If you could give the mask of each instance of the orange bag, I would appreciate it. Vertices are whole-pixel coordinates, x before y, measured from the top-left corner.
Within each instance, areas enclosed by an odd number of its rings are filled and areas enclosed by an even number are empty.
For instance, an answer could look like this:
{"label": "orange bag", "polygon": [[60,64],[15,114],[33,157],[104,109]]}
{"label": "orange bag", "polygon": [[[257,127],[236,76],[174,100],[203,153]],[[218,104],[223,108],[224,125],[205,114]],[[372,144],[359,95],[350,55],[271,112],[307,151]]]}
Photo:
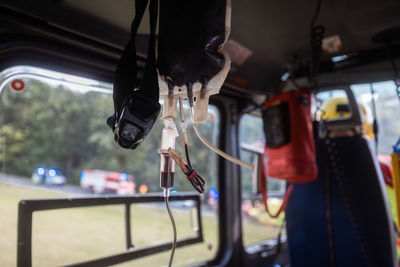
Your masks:
{"label": "orange bag", "polygon": [[302,87],[295,91],[287,91],[269,99],[265,103],[263,113],[264,125],[264,129],[266,137],[267,175],[274,178],[284,179],[291,183],[299,183],[311,181],[317,179],[317,169],[315,153],[315,148],[310,107],[310,94],[307,88]]}

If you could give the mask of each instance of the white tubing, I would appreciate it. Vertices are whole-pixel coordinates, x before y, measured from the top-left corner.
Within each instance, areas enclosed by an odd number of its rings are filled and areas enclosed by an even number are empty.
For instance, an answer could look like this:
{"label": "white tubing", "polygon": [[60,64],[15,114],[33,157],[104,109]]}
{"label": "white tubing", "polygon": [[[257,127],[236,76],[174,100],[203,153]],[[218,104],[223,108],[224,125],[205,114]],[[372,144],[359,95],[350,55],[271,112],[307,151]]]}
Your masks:
{"label": "white tubing", "polygon": [[167,117],[163,119],[165,127],[162,132],[161,147],[161,149],[167,149],[170,147],[174,149],[175,149],[175,140],[179,135],[179,134],[174,121],[172,117]]}
{"label": "white tubing", "polygon": [[175,123],[173,118],[171,117],[167,117],[163,119],[164,124],[166,129],[168,129],[170,135],[175,138],[179,136],[179,134]]}
{"label": "white tubing", "polygon": [[193,112],[191,107],[189,107],[190,114],[192,121],[193,127],[196,134],[202,143],[207,147],[213,151],[227,160],[244,167],[249,169],[251,171],[255,170],[254,169],[254,165],[248,163],[234,157],[222,151],[207,141],[201,134],[198,128],[198,124],[194,122],[193,116]]}

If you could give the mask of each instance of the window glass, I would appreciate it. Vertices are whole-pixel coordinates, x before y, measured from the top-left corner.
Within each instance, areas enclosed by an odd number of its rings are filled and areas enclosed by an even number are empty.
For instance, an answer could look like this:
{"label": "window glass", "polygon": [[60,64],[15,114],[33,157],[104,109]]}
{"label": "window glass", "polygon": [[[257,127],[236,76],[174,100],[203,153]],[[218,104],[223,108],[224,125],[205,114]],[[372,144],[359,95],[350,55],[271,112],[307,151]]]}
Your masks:
{"label": "window glass", "polygon": [[[245,168],[241,167],[242,197],[242,213],[243,243],[246,246],[277,237],[284,215],[280,215],[279,219],[273,219],[266,213],[259,190],[259,182],[256,175],[257,170],[253,173]],[[248,162],[252,162],[256,165],[264,150],[265,139],[262,118],[250,114],[246,114],[241,117],[239,128],[239,134],[241,150],[241,159]],[[268,201],[269,206],[274,213],[282,202],[282,198],[285,188],[285,183],[281,180],[268,177],[267,182],[269,196]]]}
{"label": "window glass", "polygon": [[[360,108],[363,124],[364,134],[371,141],[374,149],[378,149],[378,154],[389,156],[392,152],[392,148],[399,138],[400,128],[400,124],[396,118],[400,116],[400,110],[398,109],[399,101],[396,93],[394,81],[385,81],[376,83],[356,84],[351,86],[357,102]],[[333,90],[316,94],[318,109],[316,114],[317,119],[322,116],[328,119],[342,119],[348,117],[351,113],[344,110],[339,111],[337,110],[345,108],[343,104],[349,103],[344,90]],[[376,145],[373,127],[374,120],[376,120],[378,127],[378,144]]]}
{"label": "window glass", "polygon": [[[399,138],[400,128],[400,121],[396,118],[400,117],[399,100],[396,93],[394,81],[384,81],[386,82],[381,82],[369,84],[358,84],[351,87],[356,96],[358,102],[366,106],[368,112],[367,117],[368,121],[373,121],[374,117],[374,102],[375,104],[376,118],[378,126],[378,154],[389,155],[392,153],[393,147]],[[375,138],[370,138],[373,143]]]}
{"label": "window glass", "polygon": [[[103,194],[126,195],[137,193],[161,192],[159,184],[159,156],[158,152],[163,124],[161,120],[157,122],[143,144],[133,151],[120,148],[113,139],[113,134],[106,124],[106,119],[113,112],[112,85],[98,81],[27,66],[12,67],[0,73],[0,212],[5,219],[0,220],[0,232],[7,234],[0,239],[0,266],[16,266],[16,238],[18,201],[22,199],[65,197],[83,195]],[[123,207],[106,207],[84,208],[39,212],[33,216],[33,266],[50,266],[68,264],[125,251]],[[193,166],[206,181],[207,186],[202,203],[202,217],[204,242],[177,249],[174,264],[187,265],[212,258],[218,247],[217,200],[217,156],[203,146],[192,131],[188,114],[186,114],[191,160]],[[148,205],[133,205],[131,212],[132,219],[132,239],[134,246],[150,245],[163,241],[172,241],[172,229],[163,203]],[[172,205],[178,229],[178,238],[186,237],[191,234],[190,208],[186,202]],[[212,144],[217,145],[220,119],[218,109],[210,105],[208,121],[199,127],[202,133]],[[159,266],[168,264],[169,251],[134,261],[136,266]],[[194,190],[176,165],[175,185],[172,194]],[[177,138],[177,149],[184,155],[183,136]],[[88,228],[98,230],[89,232]]]}

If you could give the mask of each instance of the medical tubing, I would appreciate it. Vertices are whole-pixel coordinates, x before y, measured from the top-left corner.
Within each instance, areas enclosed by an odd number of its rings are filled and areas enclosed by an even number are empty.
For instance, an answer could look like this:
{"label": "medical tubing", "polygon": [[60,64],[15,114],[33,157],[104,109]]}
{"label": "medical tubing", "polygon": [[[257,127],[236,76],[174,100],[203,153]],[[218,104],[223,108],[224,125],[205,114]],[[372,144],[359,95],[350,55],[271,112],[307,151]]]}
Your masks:
{"label": "medical tubing", "polygon": [[173,187],[174,181],[175,166],[175,162],[170,156],[167,151],[170,148],[175,148],[175,138],[179,135],[172,117],[167,117],[163,119],[165,127],[162,131],[161,143],[161,147],[159,151],[160,155],[160,186],[165,189],[165,188],[169,188]]}
{"label": "medical tubing", "polygon": [[211,144],[202,136],[198,128],[197,124],[194,120],[193,111],[193,107],[191,106],[190,105],[189,110],[194,130],[196,134],[202,143],[207,147],[219,155],[227,160],[239,165],[240,165],[252,171],[254,170],[254,165],[248,163],[233,157],[230,155],[222,151]]}
{"label": "medical tubing", "polygon": [[170,257],[168,267],[171,267],[172,265],[173,260],[176,248],[177,242],[177,233],[176,226],[172,211],[171,211],[169,203],[169,189],[165,189],[164,187],[164,194],[165,204],[170,218],[173,230],[173,240]]}
{"label": "medical tubing", "polygon": [[183,107],[183,98],[181,93],[179,91],[179,104],[181,123],[181,127],[184,139],[184,142],[185,154],[188,165],[192,168],[191,161],[190,161],[188,144],[187,135],[186,129],[187,129],[185,121],[185,117]]}
{"label": "medical tubing", "polygon": [[166,128],[163,128],[168,130],[168,133],[171,138],[175,138],[179,136],[179,134],[176,126],[174,121],[172,117],[167,117],[163,119],[165,127]]}
{"label": "medical tubing", "polygon": [[161,159],[160,168],[160,184],[164,191],[164,195],[165,203],[171,222],[173,230],[173,240],[169,262],[168,266],[171,267],[173,260],[175,252],[177,241],[177,233],[175,221],[169,204],[169,198],[170,188],[173,187],[174,179],[175,162],[170,156],[166,150],[175,148],[175,138],[179,135],[174,121],[172,117],[165,117],[163,119],[165,127],[162,132],[162,136],[160,152]]}

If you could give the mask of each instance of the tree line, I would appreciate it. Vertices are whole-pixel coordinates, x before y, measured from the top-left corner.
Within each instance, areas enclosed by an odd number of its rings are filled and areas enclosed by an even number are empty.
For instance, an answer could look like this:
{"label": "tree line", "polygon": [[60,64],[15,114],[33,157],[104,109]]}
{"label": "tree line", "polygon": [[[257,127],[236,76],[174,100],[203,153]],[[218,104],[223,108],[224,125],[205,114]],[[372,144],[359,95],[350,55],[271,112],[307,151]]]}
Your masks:
{"label": "tree line", "polygon": [[[32,79],[24,79],[26,85],[24,91],[18,92],[5,85],[0,97],[0,171],[7,173],[26,177],[30,177],[35,169],[39,166],[58,168],[67,178],[69,183],[78,184],[81,171],[85,169],[97,169],[120,172],[125,172],[133,175],[137,186],[141,184],[146,184],[150,191],[159,191],[159,156],[158,152],[163,125],[162,121],[158,121],[145,141],[135,150],[126,150],[119,147],[113,139],[113,134],[106,124],[106,120],[113,110],[112,96],[92,91],[85,93],[78,92],[59,85],[55,86],[48,83]],[[197,170],[206,180],[209,186],[215,186],[217,178],[217,156],[204,147],[195,136],[192,129],[188,129],[192,163]],[[201,125],[202,132],[207,139],[216,142],[218,133],[218,116],[213,115],[211,119],[205,125]],[[191,186],[176,167],[176,188],[181,191],[192,190]],[[184,152],[181,135],[177,140],[178,150]]]}

